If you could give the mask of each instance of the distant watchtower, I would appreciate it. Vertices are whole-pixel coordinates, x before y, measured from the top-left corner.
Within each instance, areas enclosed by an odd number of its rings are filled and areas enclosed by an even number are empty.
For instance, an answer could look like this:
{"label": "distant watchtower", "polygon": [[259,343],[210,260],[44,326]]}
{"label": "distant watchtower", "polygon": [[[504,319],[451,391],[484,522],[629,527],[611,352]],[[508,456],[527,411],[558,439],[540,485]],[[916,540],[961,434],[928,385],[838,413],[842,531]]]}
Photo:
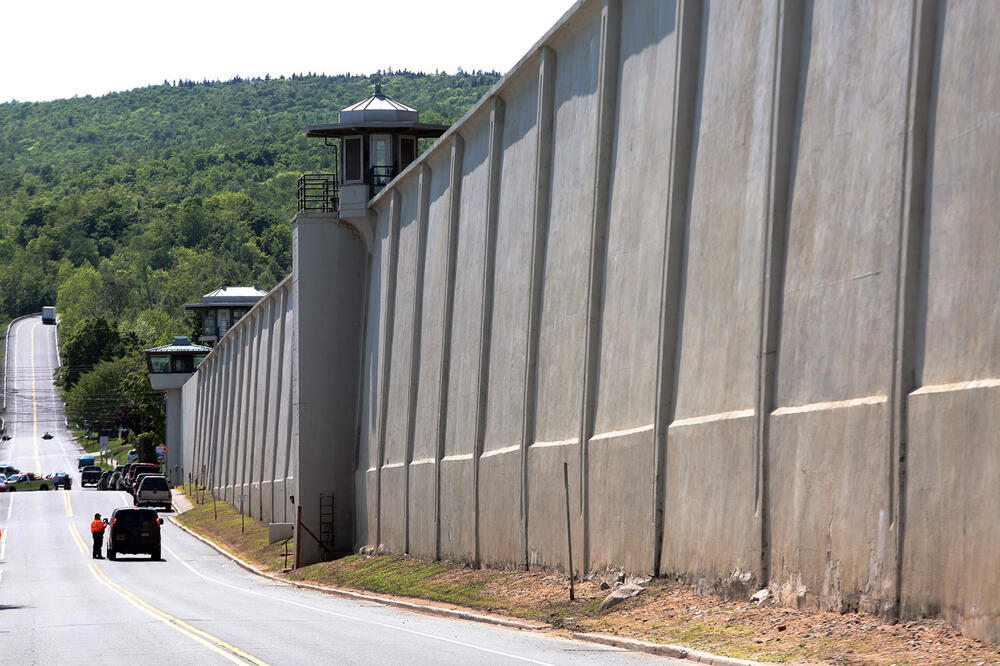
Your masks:
{"label": "distant watchtower", "polygon": [[321,137],[329,143],[329,139],[340,139],[338,184],[340,200],[336,206],[341,218],[362,217],[367,214],[367,202],[417,157],[417,138],[439,138],[449,127],[445,125],[420,123],[418,111],[383,94],[380,84],[376,84],[374,93],[368,98],[342,109],[337,123],[308,126],[305,133],[309,137]]}

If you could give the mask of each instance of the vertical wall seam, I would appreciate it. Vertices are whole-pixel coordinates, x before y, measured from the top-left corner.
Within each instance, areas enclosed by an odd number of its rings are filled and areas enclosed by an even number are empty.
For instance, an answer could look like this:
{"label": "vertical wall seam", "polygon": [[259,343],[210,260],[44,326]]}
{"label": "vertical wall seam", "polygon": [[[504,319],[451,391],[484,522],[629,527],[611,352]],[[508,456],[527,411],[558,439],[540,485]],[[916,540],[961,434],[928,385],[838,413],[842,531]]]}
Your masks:
{"label": "vertical wall seam", "polygon": [[556,70],[556,54],[549,46],[543,46],[539,52],[534,179],[535,185],[530,256],[531,260],[527,330],[527,346],[525,360],[523,414],[521,437],[520,466],[521,490],[520,505],[523,568],[528,569],[530,565],[528,529],[530,494],[528,468],[529,447],[536,437],[538,354],[540,342],[540,326],[543,295],[543,279],[548,235],[551,186],[551,167],[553,151],[554,90]]}
{"label": "vertical wall seam", "polygon": [[675,64],[666,212],[658,333],[656,392],[654,411],[654,491],[653,503],[654,533],[653,574],[661,573],[665,533],[666,482],[669,427],[675,413],[678,384],[677,371],[680,356],[678,342],[681,334],[685,255],[694,141],[694,118],[697,104],[703,25],[703,0],[679,0],[677,4]]}
{"label": "vertical wall seam", "polygon": [[761,586],[771,583],[770,560],[770,530],[769,455],[770,415],[776,405],[778,352],[783,301],[785,263],[787,258],[787,235],[790,222],[790,200],[794,166],[792,160],[801,74],[800,67],[803,56],[802,35],[806,27],[803,3],[798,0],[781,0],[776,31],[772,96],[767,198],[765,221],[765,250],[762,268],[761,316],[759,330],[756,423],[755,513],[759,521]]}
{"label": "vertical wall seam", "polygon": [[369,462],[360,460],[361,431],[363,416],[363,409],[362,405],[366,382],[365,371],[367,345],[368,320],[372,263],[372,248],[366,244],[366,255],[363,280],[362,309],[358,371],[358,389],[356,397],[355,422],[355,450],[353,470],[367,470]]}
{"label": "vertical wall seam", "polygon": [[[259,501],[260,519],[264,521],[263,504],[263,484],[265,479],[267,446],[269,427],[269,416],[271,412],[270,398],[271,378],[271,368],[273,356],[273,335],[275,323],[275,296],[268,296],[267,315],[268,326],[267,331],[267,342],[265,346],[266,352],[264,383],[264,393],[261,430],[262,448],[259,464],[259,478],[261,486],[259,494]],[[271,521],[273,523],[273,496],[272,494]]]}
{"label": "vertical wall seam", "polygon": [[[299,482],[299,475],[297,467],[292,474],[293,450],[298,453],[296,424],[297,425],[298,404],[292,401],[299,397],[296,392],[297,376],[294,374],[297,368],[297,350],[289,349],[289,360],[290,368],[284,384],[286,394],[285,401],[289,408],[286,422],[284,478],[292,476],[296,489],[297,503],[301,503],[303,498],[297,487]],[[296,282],[293,288],[287,289],[286,308],[283,314],[283,337],[285,327],[287,323],[287,313],[290,308],[295,318],[300,303],[296,297],[298,286]],[[293,344],[299,345],[297,329],[297,317],[292,326]],[[282,503],[285,507],[287,520],[288,503]],[[297,456],[294,460],[297,466],[298,461]],[[286,349],[283,343],[282,350]]]}
{"label": "vertical wall seam", "polygon": [[218,342],[213,353],[214,357],[212,371],[209,395],[208,394],[209,406],[208,411],[206,440],[202,455],[201,484],[207,489],[212,488],[212,475],[214,471],[212,464],[212,458],[217,441],[217,430],[219,418],[217,395],[220,374],[222,370],[224,349]]}
{"label": "vertical wall seam", "polygon": [[233,498],[229,499],[227,492],[227,500],[234,501],[243,448],[242,425],[244,418],[244,411],[242,405],[242,400],[245,395],[244,390],[246,334],[241,326],[236,333],[237,337],[236,352],[234,361],[236,368],[233,390],[233,411],[231,423],[231,432],[230,449],[227,470],[229,477],[227,485],[231,485],[233,489]]}
{"label": "vertical wall seam", "polygon": [[381,484],[382,468],[385,463],[386,427],[388,414],[388,404],[394,332],[395,299],[398,264],[399,224],[401,203],[399,191],[393,188],[389,197],[389,260],[385,309],[385,319],[381,345],[383,357],[380,368],[377,454],[376,475],[376,537],[375,544],[376,552],[380,552],[382,544],[381,530],[382,518],[382,491]]}
{"label": "vertical wall seam", "polygon": [[[241,441],[242,453],[240,463],[240,471],[238,477],[241,488],[240,495],[244,492],[247,481],[248,459],[252,454],[253,440],[250,434],[250,416],[253,412],[251,407],[252,393],[252,369],[254,356],[251,351],[254,341],[253,330],[256,325],[256,317],[249,313],[242,321],[246,327],[243,353],[245,357],[245,368],[241,388],[243,400],[240,408],[243,413],[243,421],[241,431]],[[250,318],[252,320],[247,323],[246,318]]]}
{"label": "vertical wall seam", "polygon": [[[261,356],[263,337],[263,331],[264,309],[262,308],[255,318],[256,330],[254,341],[255,349],[253,360],[254,366],[250,398],[252,405],[250,419],[251,426],[249,432],[250,451],[247,463],[247,474],[251,491],[251,496],[255,475],[255,462],[260,456],[257,451],[259,444],[259,435],[257,425],[257,415],[261,408],[258,397],[259,393]],[[249,511],[253,516],[252,500],[251,498]],[[257,519],[262,520],[261,512],[257,512]]]}
{"label": "vertical wall seam", "polygon": [[611,167],[616,128],[621,31],[621,0],[604,0],[602,9],[597,94],[598,115],[595,140],[596,148],[594,171],[594,181],[592,185],[593,203],[591,219],[589,264],[587,288],[587,310],[584,367],[584,379],[580,423],[580,454],[579,487],[583,550],[581,567],[586,572],[590,567],[589,474],[589,439],[593,435],[599,376],[600,355],[609,215]]}
{"label": "vertical wall seam", "polygon": [[935,57],[937,49],[938,3],[931,0],[914,0],[910,40],[910,65],[907,86],[907,109],[904,151],[902,162],[901,215],[898,228],[894,326],[892,345],[892,375],[890,379],[889,450],[889,525],[895,528],[896,546],[894,574],[894,596],[888,613],[897,619],[902,613],[902,587],[906,508],[906,476],[908,429],[907,404],[909,392],[915,388],[916,318],[919,307],[919,284],[921,277],[926,209],[925,204],[929,179],[928,166],[929,138],[931,130],[931,90]]}
{"label": "vertical wall seam", "polygon": [[505,102],[500,96],[494,95],[490,101],[490,126],[489,133],[485,239],[484,246],[482,300],[477,390],[476,429],[473,452],[473,495],[474,547],[473,562],[476,567],[481,565],[480,556],[480,460],[484,447],[487,420],[494,292],[498,217],[499,191],[502,167]]}
{"label": "vertical wall seam", "polygon": [[[280,408],[283,395],[281,391],[284,378],[284,353],[286,338],[286,316],[289,294],[291,286],[282,289],[280,296],[280,309],[276,324],[280,326],[277,354],[277,366],[275,384],[275,409],[273,432],[273,443],[271,477],[271,507],[272,520],[276,520],[275,512],[278,505],[276,501],[278,451],[279,447]],[[287,516],[286,498],[282,497],[281,501],[283,521]],[[289,405],[289,419],[291,410]]]}
{"label": "vertical wall seam", "polygon": [[221,373],[220,380],[216,389],[217,393],[216,412],[217,416],[216,431],[213,444],[211,461],[212,489],[213,493],[217,493],[220,485],[220,458],[224,443],[225,421],[228,411],[221,408],[226,396],[225,392],[230,372],[230,354],[231,342],[227,340],[222,343],[223,360],[220,369]]}
{"label": "vertical wall seam", "polygon": [[410,465],[412,461],[415,435],[416,413],[421,361],[421,334],[423,307],[423,295],[429,210],[429,193],[431,177],[431,171],[427,163],[420,163],[418,179],[417,225],[416,267],[413,288],[413,309],[411,323],[411,349],[410,372],[404,457],[404,553],[410,553]]}
{"label": "vertical wall seam", "polygon": [[193,480],[197,475],[196,470],[200,467],[201,453],[204,440],[205,422],[207,407],[205,400],[208,379],[211,374],[209,362],[205,361],[198,369],[196,373],[198,380],[198,388],[196,396],[196,412],[194,438],[191,459],[188,463],[188,469]]}
{"label": "vertical wall seam", "polygon": [[457,132],[451,136],[449,184],[446,281],[444,293],[444,320],[442,330],[441,355],[441,364],[439,370],[439,393],[438,402],[439,408],[436,437],[435,466],[434,517],[435,533],[435,559],[441,558],[441,467],[446,444],[451,345],[453,329],[455,287],[464,148],[464,138]]}

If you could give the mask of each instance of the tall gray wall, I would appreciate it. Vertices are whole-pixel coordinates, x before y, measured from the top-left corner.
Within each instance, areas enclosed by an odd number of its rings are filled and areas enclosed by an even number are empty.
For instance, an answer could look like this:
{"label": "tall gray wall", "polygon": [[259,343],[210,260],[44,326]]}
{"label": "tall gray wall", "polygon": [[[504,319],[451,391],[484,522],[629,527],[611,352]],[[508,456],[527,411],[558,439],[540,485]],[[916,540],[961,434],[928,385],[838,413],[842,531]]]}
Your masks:
{"label": "tall gray wall", "polygon": [[[718,2],[687,0],[587,0],[577,3],[473,109],[372,201],[371,227],[360,238],[335,220],[314,221],[316,246],[296,254],[296,272],[232,329],[198,371],[194,459],[227,498],[249,487],[254,515],[289,520],[288,494],[329,492],[354,498],[343,527],[353,547],[509,567],[566,569],[565,477],[576,567],[676,575],[705,588],[738,595],[769,584],[786,604],[909,616],[940,613],[981,639],[1000,640],[1000,579],[994,573],[1000,533],[990,499],[1000,480],[1000,318],[988,304],[999,288],[1000,77],[996,75],[1000,10],[994,3],[915,0]],[[305,460],[314,473],[307,487],[294,486]],[[335,323],[336,354],[320,343]]]}
{"label": "tall gray wall", "polygon": [[[292,522],[295,508],[288,500],[297,490],[292,441],[295,414],[292,408],[292,327],[294,322],[295,282],[289,275],[227,332],[184,387],[185,460],[190,461],[189,472],[204,486],[214,491],[217,497],[237,504],[238,495],[248,495],[245,507],[250,516],[270,522]],[[194,402],[186,397],[192,390],[196,393]]]}
{"label": "tall gray wall", "polygon": [[1000,81],[991,70],[1000,11],[984,2],[712,2],[645,0],[580,1],[482,101],[372,202],[377,218],[369,291],[356,497],[365,510],[356,545],[501,566],[566,567],[563,467],[567,463],[574,544],[581,569],[612,567],[682,576],[707,588],[742,591],[769,582],[788,604],[909,614],[942,612],[983,638],[1000,639],[1000,584],[991,572],[1000,534],[983,500],[1000,479],[992,417],[1000,392],[1000,321],[986,305],[1000,283],[996,226]]}

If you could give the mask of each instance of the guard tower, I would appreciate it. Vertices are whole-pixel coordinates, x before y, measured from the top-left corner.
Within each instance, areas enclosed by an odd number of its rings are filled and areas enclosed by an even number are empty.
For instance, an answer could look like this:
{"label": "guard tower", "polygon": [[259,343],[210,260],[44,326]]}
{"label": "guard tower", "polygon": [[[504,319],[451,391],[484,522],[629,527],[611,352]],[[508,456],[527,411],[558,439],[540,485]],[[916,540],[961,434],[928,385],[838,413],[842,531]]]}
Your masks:
{"label": "guard tower", "polygon": [[223,284],[220,288],[204,295],[199,303],[184,304],[185,309],[198,312],[201,320],[201,333],[198,341],[211,347],[258,302],[268,294],[256,286],[250,287],[229,287]]}
{"label": "guard tower", "polygon": [[[417,157],[417,140],[421,138],[438,138],[449,128],[445,125],[420,123],[418,111],[383,94],[380,84],[376,84],[374,93],[369,97],[341,110],[336,124],[307,126],[306,133],[307,137],[321,137],[329,146],[331,139],[339,139],[338,177],[339,197],[334,197],[328,192],[322,193],[344,219],[367,216],[367,202]],[[304,196],[300,185],[300,201]]]}
{"label": "guard tower", "polygon": [[152,389],[166,391],[166,438],[165,467],[168,478],[174,483],[181,481],[180,471],[185,463],[182,453],[181,388],[196,370],[198,366],[211,351],[209,347],[192,344],[186,336],[176,336],[171,344],[145,350],[150,382]]}

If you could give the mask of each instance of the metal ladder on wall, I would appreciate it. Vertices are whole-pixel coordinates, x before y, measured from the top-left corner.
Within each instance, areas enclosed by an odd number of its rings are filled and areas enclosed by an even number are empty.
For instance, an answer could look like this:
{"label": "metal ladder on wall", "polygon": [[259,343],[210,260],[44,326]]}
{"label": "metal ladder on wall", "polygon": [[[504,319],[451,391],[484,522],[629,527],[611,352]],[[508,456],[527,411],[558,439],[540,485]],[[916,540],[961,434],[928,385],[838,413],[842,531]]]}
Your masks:
{"label": "metal ladder on wall", "polygon": [[327,561],[333,558],[334,546],[334,494],[320,494],[320,540],[325,559]]}

